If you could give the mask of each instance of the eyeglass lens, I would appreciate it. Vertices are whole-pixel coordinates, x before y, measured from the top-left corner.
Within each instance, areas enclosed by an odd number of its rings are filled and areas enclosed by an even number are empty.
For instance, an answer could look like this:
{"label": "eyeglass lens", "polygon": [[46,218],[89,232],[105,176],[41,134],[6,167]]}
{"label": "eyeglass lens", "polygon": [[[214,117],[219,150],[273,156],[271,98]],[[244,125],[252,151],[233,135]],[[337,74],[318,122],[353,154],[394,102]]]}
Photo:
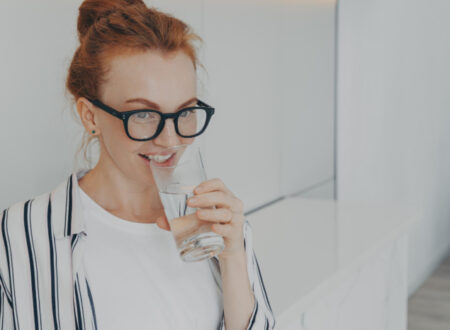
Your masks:
{"label": "eyeglass lens", "polygon": [[[136,139],[146,139],[152,137],[156,132],[162,118],[158,113],[152,112],[138,112],[129,117],[128,124],[128,131],[131,136]],[[189,137],[198,133],[203,129],[206,123],[207,113],[205,109],[198,108],[194,109],[186,110],[181,111],[177,121],[179,133],[185,137]]]}

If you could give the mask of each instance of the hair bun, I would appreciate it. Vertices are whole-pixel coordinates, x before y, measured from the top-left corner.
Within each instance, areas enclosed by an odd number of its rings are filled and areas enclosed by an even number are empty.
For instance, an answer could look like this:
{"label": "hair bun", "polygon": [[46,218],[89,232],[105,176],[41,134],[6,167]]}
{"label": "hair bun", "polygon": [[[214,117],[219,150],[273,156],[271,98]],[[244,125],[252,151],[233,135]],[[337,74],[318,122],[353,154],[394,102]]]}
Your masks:
{"label": "hair bun", "polygon": [[113,12],[120,11],[125,11],[127,7],[134,6],[144,8],[148,8],[142,0],[84,0],[79,9],[79,14],[78,18],[77,27],[80,39],[84,36],[97,19],[104,17],[108,15]]}

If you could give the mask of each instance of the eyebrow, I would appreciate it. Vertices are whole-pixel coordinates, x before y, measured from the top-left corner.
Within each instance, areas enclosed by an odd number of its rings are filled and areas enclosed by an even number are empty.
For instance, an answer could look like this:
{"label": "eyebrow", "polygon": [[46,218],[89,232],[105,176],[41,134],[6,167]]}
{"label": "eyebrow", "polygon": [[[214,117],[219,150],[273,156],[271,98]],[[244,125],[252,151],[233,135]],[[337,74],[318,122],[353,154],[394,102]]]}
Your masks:
{"label": "eyebrow", "polygon": [[[125,103],[131,103],[135,102],[143,104],[147,106],[152,109],[159,110],[160,110],[160,106],[156,103],[151,101],[144,98],[134,98],[126,101]],[[177,109],[178,110],[179,110],[185,107],[195,101],[196,103],[198,102],[198,98],[196,97],[194,97],[181,104]]]}

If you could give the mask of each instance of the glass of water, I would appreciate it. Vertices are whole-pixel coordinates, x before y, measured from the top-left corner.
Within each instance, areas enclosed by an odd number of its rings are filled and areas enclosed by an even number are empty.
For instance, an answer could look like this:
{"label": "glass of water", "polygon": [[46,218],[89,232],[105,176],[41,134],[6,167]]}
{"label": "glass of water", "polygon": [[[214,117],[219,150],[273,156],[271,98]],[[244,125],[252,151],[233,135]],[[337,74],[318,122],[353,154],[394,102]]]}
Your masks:
{"label": "glass of water", "polygon": [[213,222],[206,221],[198,219],[195,213],[197,209],[187,206],[187,199],[194,195],[193,191],[196,186],[207,179],[205,170],[199,146],[193,143],[180,145],[173,147],[167,148],[161,153],[168,156],[171,155],[169,159],[159,163],[153,160],[150,161],[150,165],[154,179],[157,185],[162,204],[177,246],[181,259],[185,261],[200,261],[220,254],[224,248],[224,241],[222,236],[212,231],[211,226]]}

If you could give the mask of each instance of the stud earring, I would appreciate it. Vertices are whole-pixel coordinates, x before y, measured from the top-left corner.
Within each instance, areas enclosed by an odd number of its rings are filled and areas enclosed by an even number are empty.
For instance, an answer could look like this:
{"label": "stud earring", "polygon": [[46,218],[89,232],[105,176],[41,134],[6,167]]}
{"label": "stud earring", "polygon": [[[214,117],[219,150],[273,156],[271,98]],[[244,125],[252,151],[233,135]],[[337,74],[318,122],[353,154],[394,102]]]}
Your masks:
{"label": "stud earring", "polygon": [[92,130],[92,134],[95,134],[95,130]]}

